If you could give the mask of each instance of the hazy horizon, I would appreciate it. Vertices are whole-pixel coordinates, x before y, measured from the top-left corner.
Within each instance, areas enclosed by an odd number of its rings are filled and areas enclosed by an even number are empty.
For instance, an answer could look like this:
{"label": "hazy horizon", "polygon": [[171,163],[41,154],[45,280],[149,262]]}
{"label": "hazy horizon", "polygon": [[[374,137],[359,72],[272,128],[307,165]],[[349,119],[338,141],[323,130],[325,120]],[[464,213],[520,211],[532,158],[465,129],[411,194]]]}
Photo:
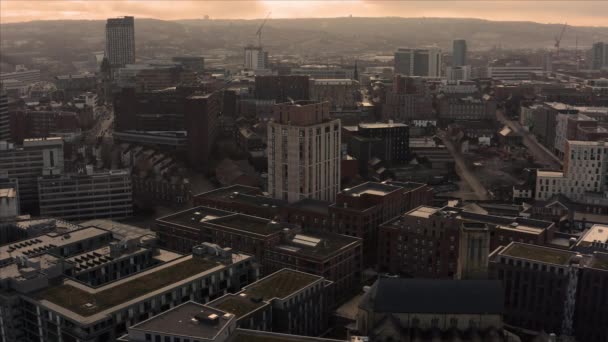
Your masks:
{"label": "hazy horizon", "polygon": [[608,27],[608,2],[602,1],[483,1],[380,1],[360,0],[338,1],[264,1],[260,0],[242,1],[203,1],[181,0],[170,1],[118,0],[77,1],[57,0],[53,1],[11,0],[2,0],[0,4],[0,23],[12,23],[42,20],[101,20],[111,17],[130,15],[140,18],[167,20],[179,20],[202,19],[207,15],[212,19],[250,20],[264,18],[270,11],[272,19],[336,18],[353,16],[370,18],[377,17],[469,19],[477,19],[493,21],[526,21],[550,24],[562,24],[566,22],[570,25]]}

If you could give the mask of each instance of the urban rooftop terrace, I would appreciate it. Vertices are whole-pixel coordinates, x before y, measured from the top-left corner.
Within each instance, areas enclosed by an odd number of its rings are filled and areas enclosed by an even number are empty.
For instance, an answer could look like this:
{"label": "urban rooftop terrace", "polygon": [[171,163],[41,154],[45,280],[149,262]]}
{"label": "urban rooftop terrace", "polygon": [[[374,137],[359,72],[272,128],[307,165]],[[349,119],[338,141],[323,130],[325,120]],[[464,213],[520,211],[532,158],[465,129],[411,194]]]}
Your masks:
{"label": "urban rooftop terrace", "polygon": [[84,317],[90,316],[110,308],[140,297],[198,274],[212,269],[220,264],[219,262],[202,258],[192,258],[164,267],[167,264],[148,270],[145,275],[127,278],[125,282],[111,283],[100,291],[86,291],[68,283],[52,287],[41,291],[34,298],[41,300],[45,300],[65,308]]}

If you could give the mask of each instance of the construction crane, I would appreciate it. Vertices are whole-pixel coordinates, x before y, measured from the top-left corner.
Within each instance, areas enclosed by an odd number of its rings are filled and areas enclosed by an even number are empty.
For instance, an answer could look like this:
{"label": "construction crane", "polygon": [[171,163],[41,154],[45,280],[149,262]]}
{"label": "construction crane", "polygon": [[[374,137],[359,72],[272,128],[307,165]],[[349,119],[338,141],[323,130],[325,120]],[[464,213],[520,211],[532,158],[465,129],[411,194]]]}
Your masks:
{"label": "construction crane", "polygon": [[271,14],[271,12],[268,12],[268,13],[264,20],[258,29],[255,34],[258,36],[258,45],[261,49],[262,43],[261,45],[262,37],[262,30]]}
{"label": "construction crane", "polygon": [[555,45],[554,45],[556,49],[556,56],[559,57],[560,48],[560,44],[566,28],[567,27],[567,23],[565,23],[562,28],[560,32],[559,36],[555,36]]}

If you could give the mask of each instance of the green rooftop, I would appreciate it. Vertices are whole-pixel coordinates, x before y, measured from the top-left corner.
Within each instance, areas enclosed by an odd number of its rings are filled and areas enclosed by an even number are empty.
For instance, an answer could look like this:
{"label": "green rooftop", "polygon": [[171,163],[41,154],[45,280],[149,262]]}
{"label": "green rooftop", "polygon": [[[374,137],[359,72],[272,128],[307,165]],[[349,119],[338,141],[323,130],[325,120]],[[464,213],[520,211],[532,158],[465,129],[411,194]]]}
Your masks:
{"label": "green rooftop", "polygon": [[601,258],[597,256],[594,256],[591,261],[591,265],[590,266],[597,269],[608,270],[608,259]]}
{"label": "green rooftop", "polygon": [[214,302],[209,304],[209,306],[213,307],[226,312],[234,314],[238,318],[246,315],[262,306],[266,304],[265,302],[254,302],[249,296],[242,297],[238,295],[231,295],[226,296],[219,299]]}
{"label": "green rooftop", "polygon": [[[39,293],[38,298],[46,300],[83,316],[89,316],[147,294],[210,269],[218,265],[218,262],[208,260],[199,258],[192,258],[187,260],[145,275],[109,288],[96,293],[90,293],[68,284],[59,285],[45,290]],[[93,306],[89,308],[84,305],[91,303]]]}
{"label": "green rooftop", "polygon": [[515,243],[505,249],[503,255],[526,259],[534,260],[536,261],[560,265],[566,265],[575,253],[551,248],[539,247],[541,246],[523,244]]}
{"label": "green rooftop", "polygon": [[320,279],[320,277],[315,275],[295,271],[288,269],[283,269],[256,282],[250,285],[243,291],[250,297],[260,297],[265,300],[268,300],[274,298],[283,298],[299,290]]}

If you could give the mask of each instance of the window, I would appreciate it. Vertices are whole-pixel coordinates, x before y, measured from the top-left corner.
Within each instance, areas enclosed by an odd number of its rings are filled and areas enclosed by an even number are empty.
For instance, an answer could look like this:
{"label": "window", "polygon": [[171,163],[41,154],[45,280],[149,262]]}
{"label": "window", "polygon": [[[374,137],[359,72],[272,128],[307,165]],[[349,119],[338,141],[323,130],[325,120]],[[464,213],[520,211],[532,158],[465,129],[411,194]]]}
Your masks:
{"label": "window", "polygon": [[151,341],[151,335],[146,333],[145,336],[145,340],[147,341]]}

